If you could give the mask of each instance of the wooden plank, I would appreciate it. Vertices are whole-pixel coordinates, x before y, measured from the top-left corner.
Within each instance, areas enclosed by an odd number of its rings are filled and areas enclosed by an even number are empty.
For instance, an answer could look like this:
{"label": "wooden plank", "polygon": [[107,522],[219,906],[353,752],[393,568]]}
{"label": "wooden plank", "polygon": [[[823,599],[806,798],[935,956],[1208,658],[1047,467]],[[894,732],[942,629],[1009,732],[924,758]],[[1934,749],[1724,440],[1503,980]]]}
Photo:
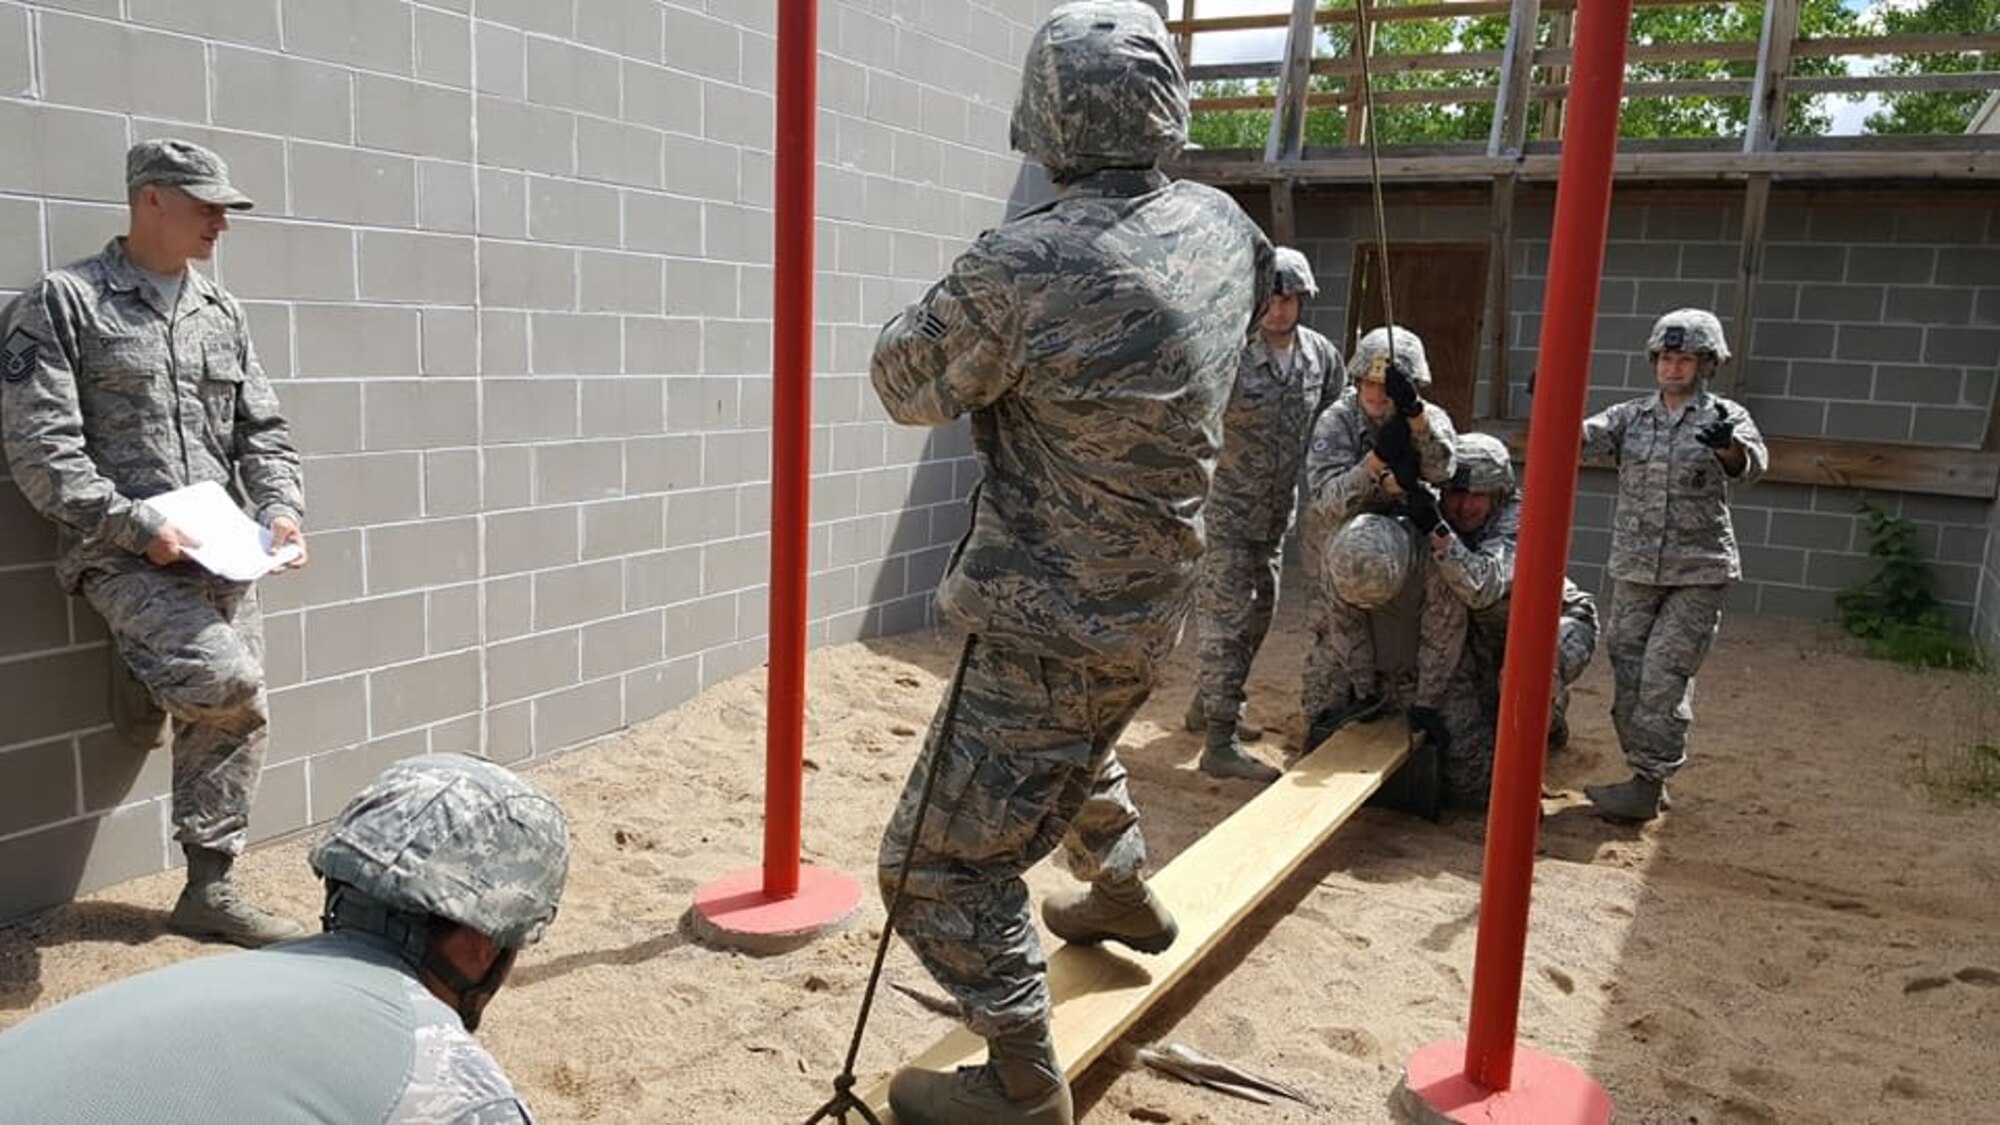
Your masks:
{"label": "wooden plank", "polygon": [[1285,65],[1278,84],[1276,105],[1266,149],[1266,160],[1290,160],[1299,157],[1303,144],[1313,48],[1316,34],[1313,22],[1316,0],[1295,0],[1287,36]]}
{"label": "wooden plank", "polygon": [[1860,55],[1876,56],[2000,51],[2000,33],[1958,32],[1797,39],[1792,48],[1794,58],[1821,58]]}
{"label": "wooden plank", "polygon": [[1992,71],[1903,75],[1885,74],[1860,75],[1845,77],[1803,77],[1790,80],[1791,89],[1797,93],[1859,92],[1864,93],[1899,92],[1972,91],[1979,92],[2000,89],[2000,72]]}
{"label": "wooden plank", "polygon": [[1377,101],[1371,84],[1366,83],[1359,61],[1365,56],[1371,56],[1374,49],[1374,5],[1372,0],[1366,0],[1348,13],[1359,21],[1352,40],[1349,59],[1357,64],[1344,92],[1348,104],[1345,123],[1347,145],[1357,146],[1370,135],[1373,127],[1368,118],[1369,107]]}
{"label": "wooden plank", "polygon": [[1529,90],[1533,79],[1535,38],[1539,20],[1540,0],[1515,0],[1510,17],[1495,105],[1496,109],[1488,142],[1487,155],[1496,157],[1520,152],[1524,144]]}
{"label": "wooden plank", "polygon": [[[1989,500],[2000,495],[2000,452],[1980,450],[1765,435],[1772,459],[1764,480],[1786,483],[1848,487]],[[1517,458],[1526,457],[1527,424],[1519,421],[1481,421],[1479,430],[1503,439]]]}
{"label": "wooden plank", "polygon": [[[1551,21],[1550,47],[1567,51],[1573,49],[1574,12],[1556,10]],[[1545,140],[1556,140],[1562,136],[1566,102],[1552,101],[1544,106],[1541,122],[1540,137]],[[1546,77],[1550,83],[1568,83],[1570,66],[1565,65],[1549,65]],[[1553,3],[1549,5],[1553,11],[1557,6]]]}
{"label": "wooden plank", "polygon": [[1785,88],[1791,65],[1791,48],[1797,32],[1799,13],[1798,0],[1770,0],[1765,5],[1756,66],[1753,77],[1750,111],[1743,142],[1745,152],[1765,151],[1773,147],[1777,136],[1782,133],[1788,104]]}
{"label": "wooden plank", "polygon": [[[1788,178],[1919,179],[2000,180],[2000,151],[1969,146],[1960,151],[1896,151],[1783,150],[1751,154],[1722,151],[1626,151],[1614,159],[1614,170],[1618,176],[1664,180],[1708,180],[1762,173]],[[1392,149],[1381,154],[1381,176],[1386,180],[1460,180],[1518,172],[1526,180],[1553,181],[1559,172],[1559,155],[1537,153],[1515,158],[1470,154],[1405,156]],[[1206,159],[1198,155],[1171,163],[1173,174],[1212,184],[1263,184],[1280,171],[1257,160]],[[1308,159],[1289,163],[1281,172],[1302,184],[1367,182],[1370,163],[1364,154],[1330,159]]]}
{"label": "wooden plank", "polygon": [[1510,406],[1511,382],[1508,364],[1510,345],[1510,289],[1512,269],[1512,238],[1518,179],[1510,174],[1494,178],[1492,189],[1487,293],[1485,303],[1485,315],[1489,333],[1488,348],[1492,361],[1489,377],[1488,415],[1497,418],[1507,418]]}
{"label": "wooden plank", "polygon": [[1279,246],[1289,246],[1295,244],[1297,235],[1294,185],[1289,179],[1274,180],[1270,186],[1272,223],[1271,240]]}
{"label": "wooden plank", "polygon": [[[1352,815],[1407,753],[1407,727],[1399,716],[1344,728],[1149,878],[1149,884],[1176,917],[1181,933],[1172,947],[1157,956],[1123,950],[1062,944],[1048,958],[1048,981],[1054,1005],[1052,1028],[1057,1058],[1072,1081],[1221,942]],[[984,1060],[984,1041],[959,1027],[910,1062],[913,1067],[945,1071]],[[868,1092],[864,1100],[887,1124],[892,1122],[885,1080]]]}
{"label": "wooden plank", "polygon": [[1750,176],[1746,186],[1736,290],[1733,300],[1731,338],[1735,346],[1736,361],[1728,365],[1718,377],[1718,391],[1735,396],[1747,385],[1748,368],[1754,354],[1754,308],[1756,288],[1760,279],[1764,254],[1764,231],[1772,178],[1767,173]]}

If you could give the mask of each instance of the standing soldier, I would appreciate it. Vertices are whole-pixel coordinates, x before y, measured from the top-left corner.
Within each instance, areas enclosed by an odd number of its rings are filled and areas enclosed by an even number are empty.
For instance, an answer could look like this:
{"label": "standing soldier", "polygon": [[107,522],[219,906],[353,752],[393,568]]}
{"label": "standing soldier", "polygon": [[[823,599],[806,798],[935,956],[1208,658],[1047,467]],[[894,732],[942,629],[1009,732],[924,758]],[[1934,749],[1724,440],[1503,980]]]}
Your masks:
{"label": "standing soldier", "polygon": [[299,925],[246,901],[228,876],[245,843],[250,808],[264,758],[267,720],[261,619],[254,586],[210,574],[186,554],[199,544],[145,501],[200,481],[220,483],[272,533],[273,550],[294,543],[305,565],[300,460],[275,395],[255,357],[240,304],[188,263],[209,260],[232,211],[251,207],[216,154],[186,141],[157,140],[138,143],[127,156],[129,231],[95,256],[55,270],[17,298],[0,319],[0,426],[13,477],[30,504],[58,526],[57,578],[105,618],[113,640],[113,717],[127,737],[150,747],[160,738],[161,708],[174,719],[172,820],[187,860],[188,881],[168,923],[177,933],[255,946],[299,935]]}
{"label": "standing soldier", "polygon": [[[1454,429],[1446,411],[1420,398],[1432,379],[1421,339],[1407,329],[1377,327],[1363,336],[1346,368],[1350,387],[1317,421],[1306,463],[1310,496],[1305,528],[1308,573],[1324,576],[1330,568],[1328,545],[1357,514],[1395,513],[1406,517],[1418,532],[1428,534],[1441,519],[1432,488],[1452,478]],[[1369,718],[1385,706],[1365,606],[1344,599],[1336,582],[1315,602],[1310,603],[1303,703],[1309,752],[1344,723]],[[1433,707],[1452,666],[1435,658],[1438,645],[1421,648],[1417,705]],[[1384,531],[1377,525],[1356,542],[1378,542]],[[1399,467],[1410,477],[1411,489],[1398,480]]]}
{"label": "standing soldier", "polygon": [[1189,610],[1202,542],[1202,521],[1237,359],[1272,281],[1272,248],[1230,198],[1203,185],[1170,181],[1156,166],[1186,143],[1189,107],[1182,65],[1157,13],[1133,0],[1082,0],[1057,7],[1031,40],[1012,122],[1013,146],[1044,165],[1061,196],[983,235],[928,294],[885,326],[874,353],[871,378],[888,412],[902,424],[945,425],[967,414],[982,472],[969,529],[938,591],[941,612],[969,633],[955,700],[948,694],[882,840],[879,872],[886,897],[907,871],[897,929],[988,1044],[988,1063],[949,1074],[906,1068],[891,1080],[890,1103],[905,1124],[975,1121],[1072,1122],[1072,1100],[1051,1040],[1045,962],[1021,875],[1066,840],[1072,871],[1093,887],[1045,906],[1048,928],[1066,941],[1114,940],[1148,952],[1168,948],[1177,926],[1140,878],[1146,850],[1113,746],[1148,694]]}
{"label": "standing soldier", "polygon": [[[1224,442],[1206,512],[1207,550],[1203,557],[1197,611],[1199,682],[1187,719],[1190,730],[1205,729],[1208,737],[1199,767],[1210,776],[1269,782],[1280,773],[1246,752],[1241,743],[1246,681],[1253,659],[1267,635],[1279,589],[1283,539],[1293,520],[1311,430],[1342,367],[1337,349],[1324,336],[1299,323],[1303,298],[1318,293],[1308,260],[1294,248],[1277,249],[1274,291],[1256,333],[1243,351],[1224,424]],[[1309,600],[1319,596],[1317,582],[1307,582]]]}
{"label": "standing soldier", "polygon": [[1586,786],[1587,798],[1610,818],[1644,821],[1656,818],[1668,803],[1665,781],[1684,765],[1692,711],[1693,680],[1717,632],[1729,584],[1742,576],[1729,508],[1732,484],[1753,485],[1769,465],[1766,444],[1743,406],[1708,390],[1708,382],[1729,356],[1721,325],[1710,311],[1683,308],[1660,317],[1647,344],[1658,384],[1658,392],[1616,405],[1584,421],[1583,457],[1618,468],[1619,486],[1608,572],[1612,585],[1606,642],[1614,673],[1613,721],[1633,777],[1622,783]]}

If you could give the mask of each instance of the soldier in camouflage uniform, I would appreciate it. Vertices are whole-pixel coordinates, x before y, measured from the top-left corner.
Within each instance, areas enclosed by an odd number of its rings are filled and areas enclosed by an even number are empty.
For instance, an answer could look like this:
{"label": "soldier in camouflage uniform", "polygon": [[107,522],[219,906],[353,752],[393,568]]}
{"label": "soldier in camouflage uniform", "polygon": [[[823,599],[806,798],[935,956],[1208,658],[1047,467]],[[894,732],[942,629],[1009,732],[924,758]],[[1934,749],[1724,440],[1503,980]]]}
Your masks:
{"label": "soldier in camouflage uniform", "polygon": [[1753,484],[1768,467],[1768,448],[1744,407],[1708,390],[1708,381],[1730,355],[1718,319],[1707,310],[1681,309],[1662,316],[1651,331],[1647,349],[1660,387],[1656,393],[1616,405],[1584,421],[1584,460],[1617,467],[1619,488],[1608,573],[1612,586],[1605,639],[1614,671],[1613,721],[1633,776],[1626,782],[1585,787],[1588,798],[1605,814],[1618,819],[1651,820],[1667,806],[1666,780],[1685,764],[1687,735],[1692,719],[1693,680],[1716,634],[1729,584],[1742,576],[1728,503],[1734,486]]}
{"label": "soldier in camouflage uniform", "polygon": [[[1447,799],[1462,805],[1484,805],[1490,788],[1502,664],[1505,650],[1521,504],[1506,446],[1490,434],[1460,434],[1455,447],[1456,471],[1439,504],[1446,520],[1428,541],[1431,557],[1426,598],[1448,598],[1465,607],[1470,621],[1463,649],[1438,707],[1449,735],[1443,746],[1442,778]],[[1597,628],[1594,599],[1566,579],[1557,640],[1557,665],[1549,733],[1550,747],[1566,743],[1569,686],[1582,674],[1596,646]]]}
{"label": "soldier in camouflage uniform", "polygon": [[[184,553],[197,544],[145,501],[163,492],[209,480],[220,484],[272,532],[273,548],[296,543],[305,565],[300,460],[275,395],[254,356],[241,305],[188,263],[209,258],[232,210],[251,207],[216,154],[185,141],[140,142],[127,155],[130,231],[96,255],[50,273],[14,301],[0,318],[0,425],[13,478],[31,505],[58,526],[57,578],[105,617],[118,656],[174,721],[173,819],[187,859],[188,885],[169,920],[176,932],[254,946],[299,934],[298,925],[244,901],[227,875],[241,849],[265,751],[266,707],[261,619],[254,587],[210,574]],[[115,699],[114,716],[129,733],[134,716]],[[157,718],[138,742],[157,740]]]}
{"label": "soldier in camouflage uniform", "polygon": [[[1167,948],[1177,928],[1140,877],[1146,851],[1113,745],[1148,693],[1190,607],[1202,540],[1202,519],[1239,352],[1272,284],[1270,243],[1228,197],[1206,186],[1169,180],[1156,166],[1185,143],[1189,109],[1181,63],[1156,13],[1131,0],[1085,0],[1057,7],[1031,40],[1011,127],[1014,147],[1040,162],[1062,190],[1058,198],[983,235],[928,294],[885,326],[873,354],[872,381],[888,413],[902,424],[945,425],[967,414],[982,474],[967,535],[952,557],[938,596],[941,613],[970,633],[955,715],[940,713],[884,835],[879,876],[887,897],[915,837],[897,929],[988,1043],[989,1063],[950,1075],[906,1068],[892,1080],[890,1100],[901,1122],[1072,1121],[1070,1096],[1050,1040],[1046,967],[1021,875],[1061,843],[1090,890],[1046,903],[1045,922],[1065,941],[1115,940],[1149,952]],[[935,766],[928,806],[920,801]]]}
{"label": "soldier in camouflage uniform", "polygon": [[254,952],[191,960],[96,989],[29,1019],[0,1037],[0,1089],[6,1090],[6,1119],[48,1125],[82,1125],[141,1120],[158,1125],[308,1121],[432,1125],[531,1125],[533,1119],[495,1060],[472,1037],[487,1003],[507,978],[519,950],[539,939],[553,919],[566,881],[569,842],[561,809],[535,785],[490,761],[441,753],[408,759],[390,767],[351,801],[309,855],[326,886],[325,933]]}
{"label": "soldier in camouflage uniform", "polygon": [[1198,640],[1199,687],[1188,714],[1189,729],[1206,729],[1207,743],[1199,768],[1211,776],[1269,782],[1279,771],[1247,754],[1241,743],[1246,681],[1253,659],[1267,636],[1279,590],[1283,538],[1291,526],[1313,425],[1342,369],[1339,353],[1325,337],[1298,322],[1303,298],[1318,292],[1308,261],[1297,249],[1277,249],[1275,290],[1256,333],[1243,351],[1224,424],[1224,443],[1206,510],[1207,550],[1203,557],[1195,617]]}
{"label": "soldier in camouflage uniform", "polygon": [[[1408,330],[1394,328],[1392,357],[1390,329],[1376,328],[1363,336],[1346,368],[1350,386],[1319,418],[1307,457],[1309,498],[1303,541],[1307,574],[1325,574],[1324,549],[1341,527],[1360,513],[1398,513],[1419,531],[1426,532],[1440,520],[1434,496],[1422,485],[1438,486],[1452,478],[1454,429],[1447,413],[1419,396],[1432,380],[1421,340]],[[1374,716],[1385,704],[1365,608],[1342,599],[1336,589],[1308,604],[1308,643],[1302,701],[1308,729],[1306,750],[1314,749],[1344,723]],[[1444,635],[1450,631],[1432,620],[1447,608],[1425,604],[1415,705],[1434,708],[1452,667],[1458,642]],[[1420,482],[1414,494],[1400,485],[1391,466],[1400,460],[1414,461]],[[1386,425],[1395,413],[1407,420],[1407,428]],[[1400,448],[1384,447],[1385,439],[1404,440],[1409,444]]]}

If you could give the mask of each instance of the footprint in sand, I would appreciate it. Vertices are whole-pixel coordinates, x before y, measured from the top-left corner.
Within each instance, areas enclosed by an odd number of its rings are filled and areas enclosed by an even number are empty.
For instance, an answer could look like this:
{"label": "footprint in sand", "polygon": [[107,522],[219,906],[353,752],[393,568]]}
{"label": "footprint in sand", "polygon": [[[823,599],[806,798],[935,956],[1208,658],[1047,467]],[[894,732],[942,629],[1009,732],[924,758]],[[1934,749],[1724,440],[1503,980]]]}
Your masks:
{"label": "footprint in sand", "polygon": [[1564,995],[1574,994],[1575,986],[1574,978],[1568,973],[1553,966],[1543,966],[1541,972]]}
{"label": "footprint in sand", "polygon": [[1373,1034],[1364,1029],[1343,1027],[1317,1028],[1317,1035],[1331,1048],[1341,1053],[1360,1060],[1371,1061],[1379,1059],[1382,1053],[1380,1043]]}
{"label": "footprint in sand", "polygon": [[1992,969],[1974,966],[1963,968],[1954,974],[1955,979],[1961,982],[1983,987],[2000,987],[2000,973]]}
{"label": "footprint in sand", "polygon": [[1903,987],[1903,992],[1908,995],[1929,991],[1945,987],[1950,983],[1950,979],[1942,976],[1922,976],[1906,981]]}

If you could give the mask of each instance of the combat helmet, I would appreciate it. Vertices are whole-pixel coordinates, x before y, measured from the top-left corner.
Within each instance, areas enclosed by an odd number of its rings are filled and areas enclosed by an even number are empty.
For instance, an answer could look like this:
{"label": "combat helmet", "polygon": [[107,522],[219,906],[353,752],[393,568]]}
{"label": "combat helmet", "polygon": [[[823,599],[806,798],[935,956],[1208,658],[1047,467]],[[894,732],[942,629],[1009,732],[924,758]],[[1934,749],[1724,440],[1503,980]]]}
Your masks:
{"label": "combat helmet", "polygon": [[565,818],[556,803],[535,785],[491,761],[455,754],[432,754],[410,758],[391,766],[353,798],[309,855],[311,866],[330,888],[349,888],[391,914],[443,918],[485,935],[503,949],[518,949],[539,940],[557,911],[567,876],[569,846]]}
{"label": "combat helmet", "polygon": [[1410,530],[1394,516],[1365,512],[1352,518],[1334,534],[1325,556],[1326,576],[1332,590],[1343,601],[1360,609],[1372,609],[1387,604],[1401,590],[1413,565],[1413,549]]}
{"label": "combat helmet", "polygon": [[1290,247],[1279,247],[1275,251],[1273,292],[1278,295],[1316,296],[1319,291],[1309,261],[1303,253]]}
{"label": "combat helmet", "polygon": [[1703,365],[1703,374],[1710,374],[1716,366],[1728,361],[1731,354],[1727,346],[1722,325],[1711,311],[1693,308],[1683,308],[1665,314],[1657,320],[1650,333],[1647,346],[1649,359],[1657,360],[1662,351],[1678,351],[1694,353],[1711,361]]}
{"label": "combat helmet", "polygon": [[[1383,381],[1390,353],[1390,328],[1378,327],[1371,330],[1360,339],[1346,368],[1348,381],[1355,384],[1365,381]],[[1416,334],[1398,325],[1393,331],[1394,355],[1419,390],[1429,386],[1432,380],[1423,343]]]}
{"label": "combat helmet", "polygon": [[1500,495],[1511,494],[1515,487],[1515,478],[1508,450],[1500,439],[1484,433],[1465,433],[1457,435],[1454,445],[1454,473],[1448,486],[1450,490],[1492,493]]}
{"label": "combat helmet", "polygon": [[1039,161],[1058,184],[1102,169],[1118,167],[1150,168],[1178,153],[1188,141],[1189,115],[1187,84],[1180,59],[1155,9],[1136,0],[1075,0],[1057,7],[1034,34],[1023,65],[1022,82],[1010,124],[1011,147]]}

